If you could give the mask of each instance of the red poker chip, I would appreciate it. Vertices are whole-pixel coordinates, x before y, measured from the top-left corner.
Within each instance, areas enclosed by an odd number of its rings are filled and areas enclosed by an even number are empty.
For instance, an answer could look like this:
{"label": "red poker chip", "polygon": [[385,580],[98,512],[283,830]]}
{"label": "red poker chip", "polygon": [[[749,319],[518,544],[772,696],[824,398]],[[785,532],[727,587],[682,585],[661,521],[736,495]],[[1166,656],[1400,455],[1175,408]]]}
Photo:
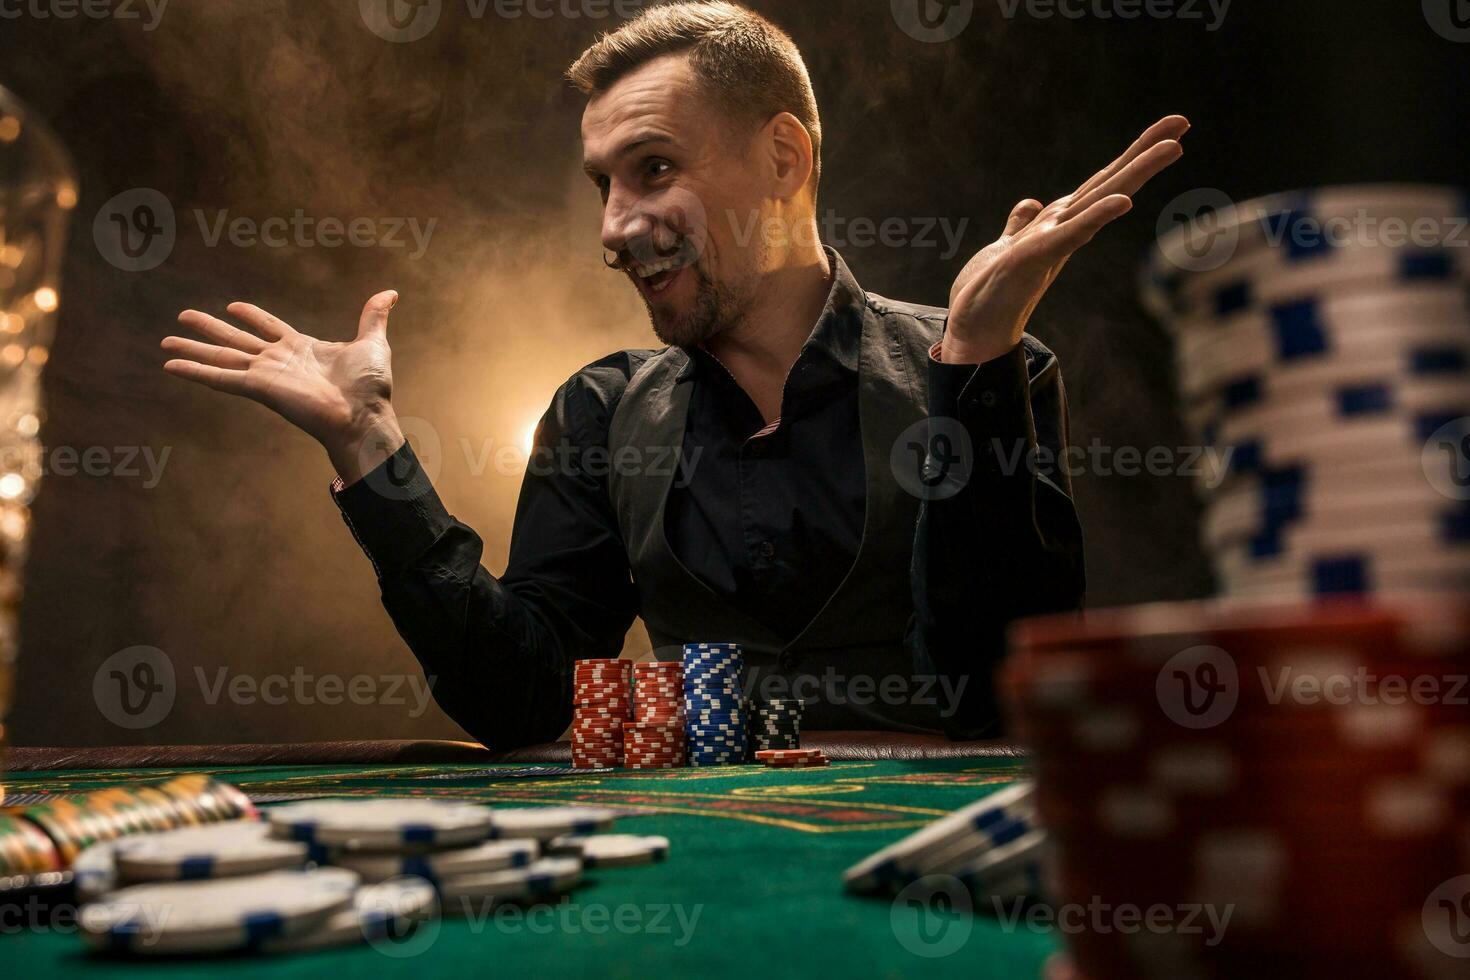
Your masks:
{"label": "red poker chip", "polygon": [[783,760],[766,760],[765,765],[770,768],[801,768],[820,767],[830,765],[829,760],[824,758]]}
{"label": "red poker chip", "polygon": [[824,753],[818,748],[798,748],[794,749],[770,749],[758,750],[754,755],[759,760],[779,760],[813,758],[823,757]]}

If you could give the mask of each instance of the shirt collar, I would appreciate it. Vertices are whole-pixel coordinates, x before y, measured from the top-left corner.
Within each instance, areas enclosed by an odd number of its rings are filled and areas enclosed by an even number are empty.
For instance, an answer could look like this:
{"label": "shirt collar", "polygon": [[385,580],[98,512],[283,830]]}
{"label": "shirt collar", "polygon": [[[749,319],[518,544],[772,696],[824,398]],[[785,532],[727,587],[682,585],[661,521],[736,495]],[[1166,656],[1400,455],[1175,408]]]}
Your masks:
{"label": "shirt collar", "polygon": [[[866,295],[841,256],[832,248],[824,246],[832,271],[832,283],[824,309],[803,347],[803,356],[810,352],[825,356],[843,370],[856,374],[859,368],[863,314],[866,304]],[[681,382],[692,376],[702,362],[708,367],[718,366],[716,359],[702,348],[684,350],[690,360],[678,377]]]}

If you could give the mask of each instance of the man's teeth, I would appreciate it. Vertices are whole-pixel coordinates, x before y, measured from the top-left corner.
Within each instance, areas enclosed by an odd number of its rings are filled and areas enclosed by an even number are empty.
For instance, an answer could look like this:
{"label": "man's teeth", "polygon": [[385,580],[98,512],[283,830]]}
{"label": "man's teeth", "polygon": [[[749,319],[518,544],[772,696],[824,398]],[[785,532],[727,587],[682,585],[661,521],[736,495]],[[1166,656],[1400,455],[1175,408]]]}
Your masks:
{"label": "man's teeth", "polygon": [[649,265],[639,265],[634,268],[640,278],[649,278],[658,274],[680,268],[683,264],[679,258],[675,257],[661,262]]}

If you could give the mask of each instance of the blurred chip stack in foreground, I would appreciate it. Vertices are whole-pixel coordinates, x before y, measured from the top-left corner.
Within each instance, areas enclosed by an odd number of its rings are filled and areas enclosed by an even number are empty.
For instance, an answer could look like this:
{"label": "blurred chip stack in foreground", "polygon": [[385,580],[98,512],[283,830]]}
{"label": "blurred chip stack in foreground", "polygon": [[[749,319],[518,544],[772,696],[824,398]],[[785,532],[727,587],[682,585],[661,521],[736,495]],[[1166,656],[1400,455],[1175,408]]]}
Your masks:
{"label": "blurred chip stack in foreground", "polygon": [[5,89],[0,87],[0,748],[9,741],[4,724],[13,692],[13,674],[18,642],[18,615],[31,503],[42,473],[42,447],[38,439],[42,410],[40,378],[48,357],[59,298],[59,281],[66,226],[78,198],[73,168],[61,142],[48,127]]}
{"label": "blurred chip stack in foreground", "polygon": [[1012,728],[1030,752],[1036,780],[1035,810],[1052,843],[1044,891],[1057,909],[1085,910],[1085,925],[1066,934],[1081,975],[1091,980],[1363,977],[1464,978],[1470,958],[1470,833],[1470,720],[1462,698],[1470,648],[1470,602],[1422,598],[1370,602],[1323,599],[1310,605],[1227,602],[1136,607],[1018,624],[1002,682]]}
{"label": "blurred chip stack in foreground", "polygon": [[1470,246],[1464,190],[1403,185],[1332,188],[1260,199],[1203,214],[1160,238],[1145,275],[1145,299],[1174,338],[1184,414],[1193,436],[1218,453],[1201,468],[1205,542],[1226,595],[1310,595],[1470,588]]}

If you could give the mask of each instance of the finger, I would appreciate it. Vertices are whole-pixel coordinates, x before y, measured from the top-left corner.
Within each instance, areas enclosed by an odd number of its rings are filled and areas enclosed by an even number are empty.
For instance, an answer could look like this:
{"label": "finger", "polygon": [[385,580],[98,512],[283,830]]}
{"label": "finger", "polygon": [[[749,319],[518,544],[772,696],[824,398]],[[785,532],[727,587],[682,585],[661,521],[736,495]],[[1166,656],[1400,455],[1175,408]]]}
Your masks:
{"label": "finger", "polygon": [[1043,209],[1042,203],[1031,199],[1027,199],[1017,204],[1011,213],[1004,231],[1004,236],[1011,236],[1017,234],[1031,223]]}
{"label": "finger", "polygon": [[261,353],[268,345],[265,341],[224,321],[195,310],[185,310],[178,315],[178,322],[220,345],[231,347],[252,354]]}
{"label": "finger", "polygon": [[235,302],[226,307],[227,312],[245,322],[270,340],[278,340],[289,334],[294,332],[290,326],[272,314],[252,304],[241,302]]}
{"label": "finger", "polygon": [[1091,241],[1102,228],[1126,214],[1133,208],[1132,200],[1125,195],[1117,194],[1102,198],[1072,220],[1055,225],[1048,234],[1047,249],[1053,259],[1063,261]]}
{"label": "finger", "polygon": [[1157,144],[1134,160],[1102,185],[1072,201],[1058,213],[1058,221],[1066,222],[1085,212],[1102,199],[1115,195],[1132,196],[1157,174],[1179,160],[1183,154],[1183,148],[1177,141],[1167,140]]}
{"label": "finger", "polygon": [[373,336],[386,337],[389,315],[399,299],[398,293],[392,289],[375,295],[367,301],[360,317],[357,339]]}
{"label": "finger", "polygon": [[164,363],[164,370],[177,376],[202,384],[219,391],[240,395],[248,395],[246,380],[248,376],[244,371],[228,370],[183,359],[173,359]]}
{"label": "finger", "polygon": [[1189,120],[1180,115],[1171,115],[1160,120],[1151,126],[1118,158],[1079,187],[1073,195],[1074,199],[1087,195],[1109,180],[1140,156],[1163,140],[1180,140],[1190,128]]}
{"label": "finger", "polygon": [[163,339],[161,347],[172,354],[208,365],[235,370],[246,370],[254,357],[237,349],[206,344],[183,337],[170,336]]}

